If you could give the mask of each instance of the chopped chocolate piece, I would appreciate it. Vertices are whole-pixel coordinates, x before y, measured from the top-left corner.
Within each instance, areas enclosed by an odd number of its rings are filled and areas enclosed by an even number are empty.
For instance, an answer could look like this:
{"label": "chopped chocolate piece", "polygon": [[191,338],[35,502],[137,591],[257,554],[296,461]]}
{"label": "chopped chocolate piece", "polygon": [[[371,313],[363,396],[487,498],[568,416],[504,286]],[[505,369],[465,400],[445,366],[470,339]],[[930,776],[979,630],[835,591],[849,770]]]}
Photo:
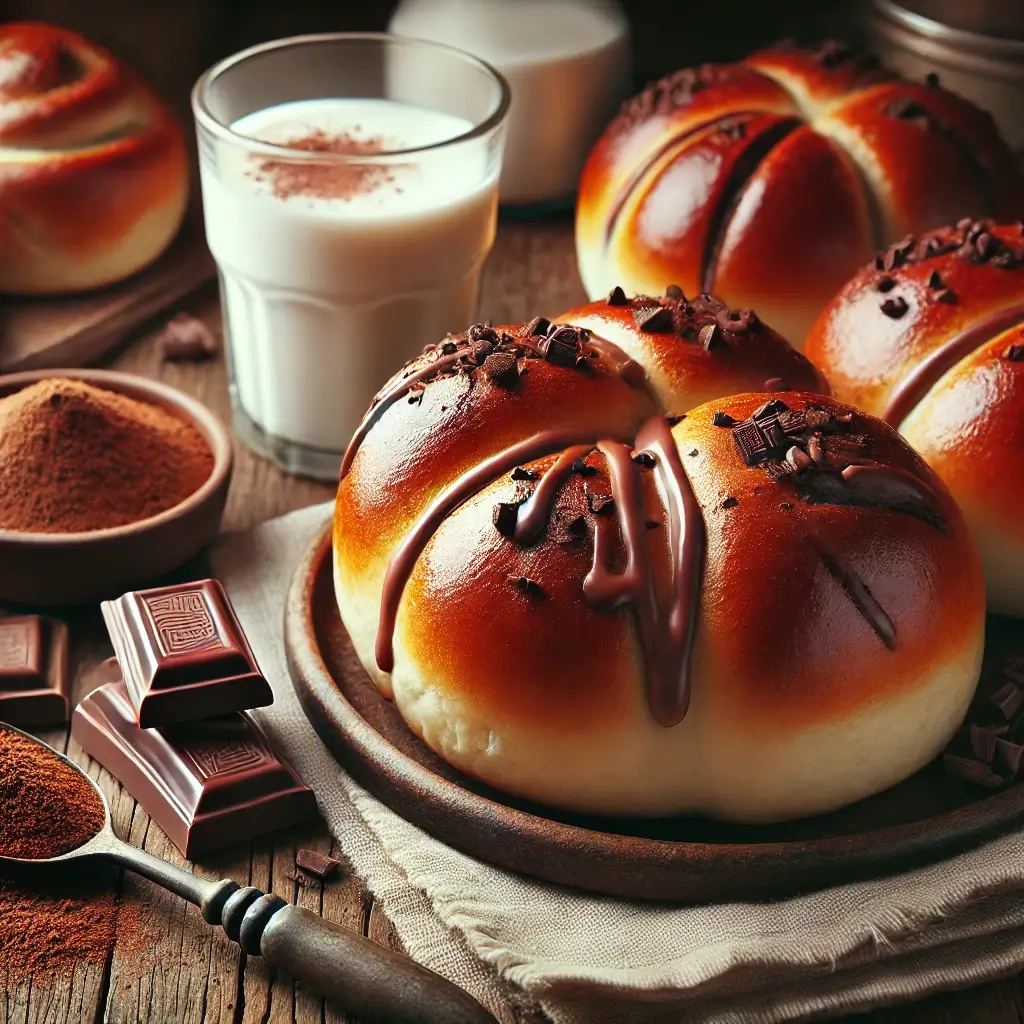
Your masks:
{"label": "chopped chocolate piece", "polygon": [[568,523],[567,528],[569,533],[577,537],[586,536],[587,531],[586,521],[584,515],[578,515]]}
{"label": "chopped chocolate piece", "polygon": [[721,507],[724,509],[731,509],[739,504],[738,498],[734,496],[728,496],[721,502]]}
{"label": "chopped chocolate piece", "polygon": [[586,477],[596,475],[598,471],[596,467],[585,462],[583,458],[576,458],[571,465],[572,472]]}
{"label": "chopped chocolate piece", "polygon": [[1013,362],[1020,362],[1024,361],[1024,343],[1013,343],[1004,350],[1003,357],[1007,360]]}
{"label": "chopped chocolate piece", "polygon": [[929,275],[927,283],[929,288],[935,290],[943,288],[943,282],[940,274],[937,270],[933,270]]}
{"label": "chopped chocolate piece", "polygon": [[1020,770],[1022,760],[1024,760],[1024,746],[997,736],[995,740],[995,751],[994,764],[1001,774],[1012,780]]}
{"label": "chopped chocolate piece", "polygon": [[318,808],[313,794],[274,752],[265,735],[244,711],[206,722],[200,734],[189,727],[145,729],[139,726],[116,662],[111,658],[96,669],[93,683],[100,683],[74,710],[71,735],[87,752],[117,778],[187,859],[316,817]]}
{"label": "chopped chocolate piece", "polygon": [[797,446],[792,446],[787,451],[785,457],[786,462],[791,466],[795,472],[800,473],[808,469],[814,464],[814,460],[805,452]]}
{"label": "chopped chocolate piece", "polygon": [[671,284],[666,287],[665,294],[666,298],[682,302],[686,299],[683,289],[677,285]]}
{"label": "chopped chocolate piece", "polygon": [[295,860],[296,866],[305,872],[325,881],[334,876],[340,868],[340,861],[324,853],[306,848],[300,848],[296,854]]}
{"label": "chopped chocolate piece", "polygon": [[410,393],[407,399],[407,403],[411,405],[415,404],[416,405],[422,404],[425,392],[425,388],[421,386],[416,386]]}
{"label": "chopped chocolate piece", "polygon": [[670,331],[674,327],[672,312],[669,307],[660,305],[646,305],[633,308],[634,319],[639,329],[648,333],[658,333]]}
{"label": "chopped chocolate piece", "polygon": [[950,288],[942,288],[935,292],[935,300],[948,304],[956,304],[957,300],[956,295]]}
{"label": "chopped chocolate piece", "polygon": [[603,515],[610,514],[614,507],[614,499],[611,493],[596,491],[587,486],[586,494],[589,510],[596,515]]}
{"label": "chopped chocolate piece", "polygon": [[644,468],[653,468],[656,464],[656,460],[653,454],[648,451],[642,451],[635,453],[632,457],[632,461],[636,464]]}
{"label": "chopped chocolate piece", "polygon": [[30,614],[0,618],[0,721],[20,728],[37,728],[62,725],[68,721],[71,676],[68,663],[68,632],[65,624],[55,619]]}
{"label": "chopped chocolate piece", "polygon": [[883,313],[887,316],[894,319],[898,319],[905,315],[909,307],[905,299],[900,296],[887,299],[881,303],[880,308]]}
{"label": "chopped chocolate piece", "polygon": [[684,414],[679,414],[675,415],[671,415],[665,416],[669,426],[673,427],[686,418]]}
{"label": "chopped chocolate piece", "polygon": [[943,757],[943,763],[948,773],[969,782],[975,783],[989,789],[1000,789],[1004,783],[1002,778],[996,774],[985,764],[979,761],[946,753]]}
{"label": "chopped chocolate piece", "polygon": [[456,353],[458,348],[457,344],[453,341],[445,341],[440,349],[441,355],[452,355]]}
{"label": "chopped chocolate piece", "polygon": [[218,343],[210,328],[202,321],[187,313],[179,313],[166,324],[158,339],[162,357],[166,361],[199,361],[210,358],[218,353]]}
{"label": "chopped chocolate piece", "polygon": [[519,380],[520,372],[516,358],[509,352],[497,352],[487,356],[483,364],[484,373],[494,384],[507,389],[513,387]]}
{"label": "chopped chocolate piece", "polygon": [[700,454],[699,453],[698,449],[695,448],[691,450],[688,453],[690,457],[696,457]]}
{"label": "chopped chocolate piece", "polygon": [[786,383],[782,377],[773,377],[766,380],[761,389],[766,392],[774,392],[788,390]]}
{"label": "chopped chocolate piece", "polygon": [[925,75],[925,84],[930,88],[939,88],[940,80],[938,73],[930,72]]}
{"label": "chopped chocolate piece", "polygon": [[589,333],[579,328],[567,325],[555,326],[544,342],[545,357],[548,362],[561,366],[574,367],[581,352],[582,344],[589,337]]}
{"label": "chopped chocolate piece", "polygon": [[998,715],[1002,721],[1011,722],[1024,706],[1024,689],[1011,682],[1007,682],[994,693],[988,697],[987,706]]}
{"label": "chopped chocolate piece", "polygon": [[722,329],[716,324],[706,324],[700,328],[698,335],[700,343],[704,349],[710,351],[716,349],[722,349],[727,347]]}
{"label": "chopped chocolate piece", "polygon": [[538,479],[540,474],[535,471],[522,467],[515,467],[510,475],[512,480],[517,481],[528,481]]}
{"label": "chopped chocolate piece", "polygon": [[997,737],[992,729],[973,723],[968,727],[968,735],[971,751],[975,756],[990,765],[995,755]]}
{"label": "chopped chocolate piece", "polygon": [[878,280],[876,287],[879,292],[885,293],[891,290],[896,284],[896,280],[890,276],[886,275]]}
{"label": "chopped chocolate piece", "polygon": [[787,511],[791,511],[794,507],[792,503],[788,502],[782,502],[779,506],[781,510]]}
{"label": "chopped chocolate piece", "polygon": [[499,503],[492,509],[492,522],[499,533],[508,538],[514,538],[518,519],[518,511],[521,503]]}
{"label": "chopped chocolate piece", "polygon": [[713,416],[712,424],[718,427],[733,427],[739,422],[727,412],[716,411]]}
{"label": "chopped chocolate piece", "polygon": [[538,316],[532,319],[528,325],[527,330],[527,335],[532,337],[535,336],[545,336],[550,329],[551,323],[547,318]]}
{"label": "chopped chocolate piece", "polygon": [[544,589],[537,581],[525,576],[521,576],[509,575],[507,580],[511,583],[521,592],[531,597],[539,598],[544,596]]}
{"label": "chopped chocolate piece", "polygon": [[487,342],[497,343],[499,339],[498,334],[491,324],[478,323],[471,326],[467,333],[468,342],[475,343],[483,341]]}
{"label": "chopped chocolate piece", "polygon": [[141,727],[170,726],[273,704],[273,692],[259,668],[226,592],[218,581],[211,579],[128,593],[115,600],[101,603],[101,609],[127,691]]}
{"label": "chopped chocolate piece", "polygon": [[624,306],[629,304],[627,297],[623,289],[619,286],[614,286],[606,298],[606,303],[611,306]]}

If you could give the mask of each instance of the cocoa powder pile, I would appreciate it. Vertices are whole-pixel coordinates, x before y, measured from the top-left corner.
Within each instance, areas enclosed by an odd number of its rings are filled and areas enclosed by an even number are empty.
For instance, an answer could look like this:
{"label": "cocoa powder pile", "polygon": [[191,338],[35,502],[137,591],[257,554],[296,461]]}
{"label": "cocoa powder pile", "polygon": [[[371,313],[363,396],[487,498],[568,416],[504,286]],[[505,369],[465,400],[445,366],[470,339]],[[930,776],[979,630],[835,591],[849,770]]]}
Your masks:
{"label": "cocoa powder pile", "polygon": [[209,446],[195,428],[158,407],[78,381],[55,378],[41,381],[0,400],[0,528],[33,533],[70,533],[121,526],[156,515],[180,503],[209,479],[214,459]]}
{"label": "cocoa powder pile", "polygon": [[55,857],[80,847],[100,831],[105,819],[104,806],[89,782],[45,747],[14,731],[0,727],[0,856],[34,860]]}

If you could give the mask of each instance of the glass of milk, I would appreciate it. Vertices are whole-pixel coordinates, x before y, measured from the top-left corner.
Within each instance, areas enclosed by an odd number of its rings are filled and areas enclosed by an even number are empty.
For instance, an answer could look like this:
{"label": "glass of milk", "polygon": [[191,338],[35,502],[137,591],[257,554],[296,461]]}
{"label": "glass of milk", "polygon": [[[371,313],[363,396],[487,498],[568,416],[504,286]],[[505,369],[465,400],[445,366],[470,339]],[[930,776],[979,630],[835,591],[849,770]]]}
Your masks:
{"label": "glass of milk", "polygon": [[219,270],[234,427],[246,444],[293,473],[336,479],[342,453],[374,394],[402,363],[448,333],[466,329],[475,319],[481,268],[493,242],[509,89],[504,79],[484,62],[446,45],[383,34],[327,34],[281,40],[253,47],[216,64],[199,79],[193,92],[207,240]]}

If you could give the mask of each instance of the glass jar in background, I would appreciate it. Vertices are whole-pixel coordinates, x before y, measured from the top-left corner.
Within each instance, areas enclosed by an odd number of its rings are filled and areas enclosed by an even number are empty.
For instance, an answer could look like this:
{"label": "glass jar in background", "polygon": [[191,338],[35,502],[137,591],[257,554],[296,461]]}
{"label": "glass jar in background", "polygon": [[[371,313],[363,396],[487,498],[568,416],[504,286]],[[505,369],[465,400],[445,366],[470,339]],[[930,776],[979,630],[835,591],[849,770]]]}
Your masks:
{"label": "glass jar in background", "polygon": [[482,266],[493,243],[509,90],[503,78],[482,61],[445,45],[380,34],[329,34],[281,40],[257,46],[225,59],[202,75],[193,91],[207,241],[218,266],[234,425],[244,443],[292,473],[335,480],[344,448],[377,390],[405,361],[448,332],[463,330],[474,321]]}

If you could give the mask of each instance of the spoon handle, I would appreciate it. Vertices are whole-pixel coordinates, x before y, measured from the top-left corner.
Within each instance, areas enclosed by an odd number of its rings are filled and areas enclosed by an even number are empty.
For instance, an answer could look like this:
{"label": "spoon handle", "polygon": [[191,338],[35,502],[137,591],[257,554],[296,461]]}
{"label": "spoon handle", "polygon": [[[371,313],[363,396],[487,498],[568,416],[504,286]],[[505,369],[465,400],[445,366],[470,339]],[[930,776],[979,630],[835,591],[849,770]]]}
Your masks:
{"label": "spoon handle", "polygon": [[387,950],[362,935],[332,923],[277,896],[227,880],[206,880],[114,838],[104,852],[120,865],[146,877],[199,907],[206,923],[222,925],[226,934],[249,955],[261,955],[269,965],[285,971],[317,992],[371,1024],[496,1024],[494,1017],[465,991],[404,955]]}

